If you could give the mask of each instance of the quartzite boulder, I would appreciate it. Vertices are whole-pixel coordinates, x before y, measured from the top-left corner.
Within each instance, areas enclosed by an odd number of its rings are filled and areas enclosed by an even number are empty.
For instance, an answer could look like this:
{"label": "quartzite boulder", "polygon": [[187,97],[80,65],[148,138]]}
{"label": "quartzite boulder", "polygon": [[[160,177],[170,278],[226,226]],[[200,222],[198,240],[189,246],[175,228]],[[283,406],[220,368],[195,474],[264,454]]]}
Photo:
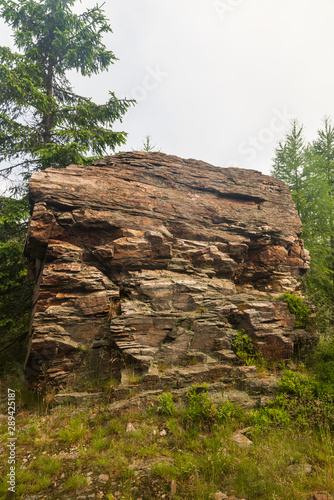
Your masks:
{"label": "quartzite boulder", "polygon": [[[297,337],[294,329],[295,321],[284,302],[273,299],[274,293],[298,290],[301,277],[308,267],[309,256],[300,238],[301,224],[287,186],[282,182],[255,171],[235,168],[218,168],[200,161],[182,159],[160,153],[131,152],[103,158],[88,166],[71,165],[64,169],[49,169],[32,175],[30,186],[31,219],[25,251],[30,259],[30,276],[36,283],[30,345],[26,363],[26,378],[30,386],[35,387],[41,378],[62,385],[80,371],[120,367],[122,362],[132,365],[145,383],[158,386],[164,383],[176,384],[175,367],[179,367],[186,381],[201,371],[218,377],[224,375],[238,362],[231,347],[237,331],[242,328],[250,335],[259,351],[268,358],[287,359],[292,357],[295,339],[303,336],[299,329]],[[193,363],[187,377],[182,371]],[[160,366],[170,368],[161,375]]]}

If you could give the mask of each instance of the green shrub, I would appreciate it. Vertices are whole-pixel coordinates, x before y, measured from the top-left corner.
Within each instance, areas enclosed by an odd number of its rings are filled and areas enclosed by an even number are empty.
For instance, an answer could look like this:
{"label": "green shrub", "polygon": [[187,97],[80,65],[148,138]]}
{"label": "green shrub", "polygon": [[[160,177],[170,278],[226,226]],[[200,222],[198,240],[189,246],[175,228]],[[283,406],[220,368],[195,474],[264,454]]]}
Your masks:
{"label": "green shrub", "polygon": [[173,395],[171,393],[167,392],[158,397],[159,405],[157,409],[158,413],[171,416],[175,414],[176,412],[176,408],[175,403],[173,399]]}
{"label": "green shrub", "polygon": [[186,421],[191,424],[197,423],[201,425],[205,423],[213,423],[215,419],[217,410],[212,400],[208,395],[208,387],[206,383],[201,385],[197,384],[188,389],[187,398],[187,406],[185,414]]}
{"label": "green shrub", "polygon": [[303,397],[297,398],[290,397],[289,403],[287,409],[293,421],[304,429],[316,428],[320,429],[334,429],[334,402],[332,397],[327,395],[315,396],[312,398],[304,395]]}
{"label": "green shrub", "polygon": [[270,423],[277,425],[283,425],[291,421],[304,428],[316,427],[320,429],[324,427],[334,429],[334,411],[333,398],[329,395],[324,393],[319,390],[319,384],[316,379],[299,372],[294,372],[290,370],[285,370],[279,383],[279,392],[274,401],[268,403],[266,407],[255,412],[251,412],[251,423],[257,425],[263,429]]}
{"label": "green shrub", "polygon": [[243,331],[238,331],[237,334],[236,338],[232,341],[232,346],[235,352],[238,357],[244,360],[246,358],[253,357],[255,358],[257,354],[254,348],[253,343],[250,337],[242,330]]}
{"label": "green shrub", "polygon": [[334,336],[333,338],[321,340],[318,345],[313,355],[311,360],[312,364],[311,368],[319,385],[319,391],[324,394],[329,394],[334,396]]}
{"label": "green shrub", "polygon": [[291,420],[291,418],[287,410],[283,408],[272,407],[269,405],[264,407],[257,410],[251,410],[249,414],[249,423],[255,426],[261,430],[266,430],[274,426],[278,427],[287,425]]}
{"label": "green shrub", "polygon": [[310,309],[306,305],[302,297],[296,295],[292,293],[287,292],[279,296],[278,299],[283,301],[287,303],[288,308],[291,313],[295,315],[296,320],[295,327],[298,328],[308,328],[311,322],[310,317]]}
{"label": "green shrub", "polygon": [[260,353],[255,350],[252,339],[242,330],[237,332],[237,337],[232,341],[232,346],[236,354],[247,366],[254,365],[259,369],[264,370],[267,368],[267,363]]}
{"label": "green shrub", "polygon": [[230,420],[239,420],[243,418],[245,414],[244,410],[239,406],[235,403],[231,401],[225,401],[218,407],[216,415],[217,420],[219,423],[224,422]]}
{"label": "green shrub", "polygon": [[296,425],[305,429],[316,428],[320,429],[325,428],[330,429],[334,429],[334,410],[333,399],[330,395],[319,392],[319,387],[317,381],[313,378],[302,373],[285,370],[279,383],[279,392],[274,400],[267,403],[265,407],[251,410],[248,415],[248,424],[254,426],[250,432],[252,438],[274,427],[284,427],[293,422]]}
{"label": "green shrub", "polygon": [[278,383],[280,392],[283,392],[290,395],[300,397],[304,396],[312,398],[316,393],[316,383],[311,378],[306,375],[299,372],[295,372],[290,370],[285,370],[279,382]]}

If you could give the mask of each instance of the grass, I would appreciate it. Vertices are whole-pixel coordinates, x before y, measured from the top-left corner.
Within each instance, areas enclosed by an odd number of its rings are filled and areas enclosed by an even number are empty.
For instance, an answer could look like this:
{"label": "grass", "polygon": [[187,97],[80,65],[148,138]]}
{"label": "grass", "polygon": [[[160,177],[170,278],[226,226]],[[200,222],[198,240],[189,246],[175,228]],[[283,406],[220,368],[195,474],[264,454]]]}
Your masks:
{"label": "grass", "polygon": [[[176,482],[175,500],[188,499],[209,500],[218,490],[249,500],[305,500],[316,492],[325,491],[333,496],[334,452],[333,434],[329,427],[300,424],[292,418],[285,420],[283,415],[268,411],[264,420],[259,411],[256,418],[229,402],[217,408],[207,397],[205,386],[196,386],[188,392],[188,403],[183,410],[177,409],[169,396],[156,401],[154,406],[140,412],[126,411],[117,416],[111,414],[103,402],[88,406],[82,411],[69,407],[59,408],[55,411],[21,409],[17,415],[19,439],[17,447],[17,499],[40,493],[51,500],[74,494],[104,494],[103,498],[143,499],[169,497],[172,480]],[[286,411],[282,397],[302,397],[309,389],[304,378],[289,372],[282,383],[281,411]],[[231,439],[233,432],[250,425],[249,435],[254,444],[248,449],[239,448]],[[307,463],[312,466],[312,474],[289,475],[289,465]],[[130,468],[139,461],[152,464],[149,472],[136,471]],[[0,498],[6,498],[6,485],[3,480],[0,484]],[[125,432],[129,421],[135,426],[136,432]],[[103,482],[98,477],[106,473],[109,479]],[[6,436],[6,427],[1,425],[2,437]],[[65,457],[63,452],[73,454],[73,458]],[[93,414],[98,416],[90,419]]]}
{"label": "grass", "polygon": [[[87,404],[84,408],[65,406],[51,409],[52,402],[42,398],[30,398],[23,387],[18,394],[16,421],[18,440],[16,450],[16,499],[37,495],[52,500],[61,498],[94,495],[98,498],[133,500],[169,497],[173,480],[176,486],[175,500],[211,500],[218,490],[238,498],[272,500],[306,500],[318,491],[334,495],[334,407],[330,392],[324,390],[333,386],[333,343],[320,345],[312,375],[305,368],[300,372],[283,369],[278,396],[264,407],[246,411],[229,401],[217,406],[208,398],[208,388],[203,384],[189,388],[185,404],[180,405],[177,396],[167,392],[157,397],[155,403],[140,410],[124,410],[115,415],[108,408],[108,393],[104,400]],[[8,469],[6,448],[1,444],[3,461],[0,485],[0,498],[9,498],[5,479]],[[232,439],[233,433],[248,426],[246,434],[254,443],[248,448],[240,448]],[[289,466],[307,463],[313,467],[310,474],[293,474],[289,472]],[[9,436],[5,414],[0,420],[0,442],[4,444]],[[132,423],[137,431],[127,432],[127,423]],[[321,374],[326,370],[326,386]],[[147,465],[145,470],[140,469],[139,463]],[[99,479],[104,473],[108,480]]]}
{"label": "grass", "polygon": [[88,432],[88,430],[86,426],[85,417],[82,413],[81,415],[77,415],[70,420],[69,423],[59,430],[58,437],[59,440],[67,444],[71,444],[81,442]]}
{"label": "grass", "polygon": [[81,474],[74,474],[76,475],[71,476],[67,479],[65,487],[65,491],[70,491],[77,490],[86,486],[87,484],[87,477]]}
{"label": "grass", "polygon": [[37,457],[37,459],[33,461],[32,465],[32,469],[40,472],[41,474],[46,475],[54,475],[58,473],[60,471],[61,467],[61,462],[59,459],[51,457],[45,455],[41,455]]}

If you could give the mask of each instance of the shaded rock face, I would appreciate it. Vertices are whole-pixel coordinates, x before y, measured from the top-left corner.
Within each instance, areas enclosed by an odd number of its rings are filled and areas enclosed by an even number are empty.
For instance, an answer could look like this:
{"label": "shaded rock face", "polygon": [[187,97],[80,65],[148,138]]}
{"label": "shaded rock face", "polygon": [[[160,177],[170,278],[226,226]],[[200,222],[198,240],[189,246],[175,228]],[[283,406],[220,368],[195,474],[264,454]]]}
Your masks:
{"label": "shaded rock face", "polygon": [[59,385],[64,384],[77,373],[99,365],[106,371],[131,363],[144,380],[160,385],[159,366],[173,367],[199,364],[219,375],[226,373],[229,367],[238,362],[231,346],[238,329],[244,329],[265,357],[273,359],[289,359],[293,354],[295,338],[304,336],[294,330],[295,321],[284,303],[273,299],[273,293],[298,290],[301,275],[307,270],[309,258],[300,238],[301,224],[287,186],[282,182],[255,171],[232,168],[219,168],[199,161],[182,159],[158,153],[133,152],[102,158],[89,167],[73,165],[61,170],[50,169],[33,175],[30,184],[31,218],[25,252],[30,257],[29,275],[36,283],[30,345],[25,368],[27,383],[34,388],[42,378]]}

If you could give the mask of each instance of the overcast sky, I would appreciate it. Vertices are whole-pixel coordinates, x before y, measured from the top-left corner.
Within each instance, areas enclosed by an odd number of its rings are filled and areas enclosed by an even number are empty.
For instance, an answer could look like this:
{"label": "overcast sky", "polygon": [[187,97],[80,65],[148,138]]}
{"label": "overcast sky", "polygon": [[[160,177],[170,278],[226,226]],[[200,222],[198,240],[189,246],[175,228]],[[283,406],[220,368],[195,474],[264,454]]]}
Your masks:
{"label": "overcast sky", "polygon": [[[108,99],[108,90],[114,91],[119,98],[135,98],[138,103],[115,128],[128,132],[128,141],[122,150],[140,149],[147,133],[162,152],[183,157],[203,160],[218,166],[237,166],[269,173],[274,148],[287,131],[292,118],[296,118],[305,125],[306,139],[313,139],[324,115],[334,116],[334,67],[333,60],[334,38],[334,0],[106,0],[104,10],[114,32],[106,37],[106,43],[119,59],[107,72],[85,80],[73,73],[71,80],[77,92],[101,103]],[[1,30],[0,45],[9,44],[8,30]],[[83,0],[78,10],[96,5],[94,0]]]}

